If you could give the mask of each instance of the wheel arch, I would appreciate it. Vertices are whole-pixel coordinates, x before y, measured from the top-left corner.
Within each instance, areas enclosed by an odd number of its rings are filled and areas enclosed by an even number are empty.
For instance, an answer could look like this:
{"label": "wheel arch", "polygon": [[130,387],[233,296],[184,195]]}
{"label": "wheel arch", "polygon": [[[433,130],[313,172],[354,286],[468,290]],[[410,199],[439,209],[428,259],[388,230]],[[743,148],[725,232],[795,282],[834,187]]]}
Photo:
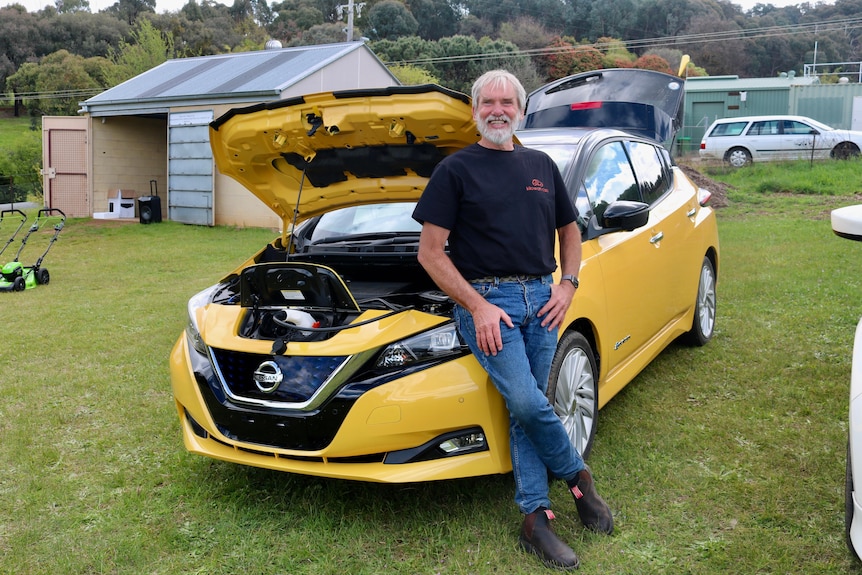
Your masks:
{"label": "wheel arch", "polygon": [[602,381],[603,372],[602,374],[601,348],[600,348],[597,330],[593,322],[587,318],[583,317],[577,319],[570,323],[564,331],[560,332],[560,341],[566,333],[577,331],[583,335],[590,345],[594,353],[596,365],[598,369],[598,379],[597,384]]}
{"label": "wheel arch", "polygon": [[712,264],[715,275],[716,283],[718,280],[719,274],[718,249],[714,246],[710,246],[707,250],[705,256],[709,259]]}

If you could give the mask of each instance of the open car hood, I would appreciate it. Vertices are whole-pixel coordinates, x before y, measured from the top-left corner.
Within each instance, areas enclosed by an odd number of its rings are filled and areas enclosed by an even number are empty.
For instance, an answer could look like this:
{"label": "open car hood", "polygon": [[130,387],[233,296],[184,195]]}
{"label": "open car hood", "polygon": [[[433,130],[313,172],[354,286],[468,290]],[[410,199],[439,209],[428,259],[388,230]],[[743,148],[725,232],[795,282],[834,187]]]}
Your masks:
{"label": "open car hood", "polygon": [[603,69],[578,74],[554,81],[531,93],[528,97],[522,128],[587,127],[599,127],[614,128],[648,138],[660,143],[671,142],[682,123],[684,83],[680,78],[664,73],[639,69]]}
{"label": "open car hood", "polygon": [[210,140],[217,168],[242,184],[281,217],[287,229],[295,214],[299,221],[336,208],[365,203],[418,200],[433,169],[442,158],[479,140],[468,96],[436,85],[422,85],[321,93],[231,110],[210,124]]}

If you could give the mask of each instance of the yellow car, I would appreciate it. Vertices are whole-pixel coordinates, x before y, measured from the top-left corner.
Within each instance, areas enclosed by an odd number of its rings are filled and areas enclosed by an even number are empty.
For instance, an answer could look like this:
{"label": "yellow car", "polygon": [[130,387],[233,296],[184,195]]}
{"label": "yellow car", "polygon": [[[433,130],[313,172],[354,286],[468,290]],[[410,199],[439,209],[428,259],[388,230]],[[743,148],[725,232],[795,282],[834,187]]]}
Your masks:
{"label": "yellow car", "polygon": [[[236,463],[310,475],[378,482],[415,482],[510,472],[508,417],[502,399],[457,334],[451,317],[453,302],[433,284],[416,260],[420,227],[411,217],[413,206],[439,159],[478,140],[468,96],[433,85],[316,94],[232,111],[211,123],[210,138],[219,170],[243,184],[283,219],[285,232],[218,283],[190,299],[188,325],[173,347],[170,363],[172,386],[186,448],[194,453]],[[719,252],[715,215],[706,204],[710,193],[698,188],[674,165],[662,144],[677,124],[682,82],[670,75],[612,70],[584,82],[569,78],[531,94],[520,142],[547,151],[558,163],[580,212],[584,242],[580,286],[562,330],[549,384],[549,397],[581,453],[590,454],[599,409],[679,335],[701,346],[713,337]],[[626,103],[615,83],[654,82],[646,93],[670,95],[670,113],[651,103]],[[623,131],[607,126],[603,116],[618,118],[627,107],[638,124]],[[596,99],[603,82],[609,92]],[[572,129],[568,123],[598,126]],[[582,98],[585,85],[593,99]]]}

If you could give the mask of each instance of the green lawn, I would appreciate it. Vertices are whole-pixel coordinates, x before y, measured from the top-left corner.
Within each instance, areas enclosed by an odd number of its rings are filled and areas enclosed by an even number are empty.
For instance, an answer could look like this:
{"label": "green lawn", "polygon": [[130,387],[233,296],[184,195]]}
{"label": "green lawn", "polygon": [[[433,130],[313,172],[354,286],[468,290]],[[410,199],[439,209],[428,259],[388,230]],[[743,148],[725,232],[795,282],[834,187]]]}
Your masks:
{"label": "green lawn", "polygon": [[22,141],[22,135],[32,131],[29,116],[14,118],[0,118],[0,150],[11,150]]}
{"label": "green lawn", "polygon": [[[187,298],[239,263],[271,237],[271,231],[186,226],[169,222],[153,225],[71,219],[45,261],[52,283],[20,293],[0,293],[4,330],[0,360],[0,573],[13,575],[148,574],[533,574],[547,571],[516,548],[519,514],[514,506],[511,475],[412,485],[363,484],[291,475],[208,460],[184,451],[168,377],[168,354],[185,324]],[[852,191],[830,196],[760,192],[738,183],[718,213],[722,253],[717,330],[714,340],[702,349],[673,345],[602,410],[591,462],[600,490],[616,514],[616,532],[609,538],[583,532],[563,485],[553,485],[557,530],[581,555],[583,574],[862,574],[844,543],[843,488],[851,346],[856,321],[861,315],[862,245],[832,235],[828,211],[855,201]],[[27,249],[44,248],[35,238]]]}

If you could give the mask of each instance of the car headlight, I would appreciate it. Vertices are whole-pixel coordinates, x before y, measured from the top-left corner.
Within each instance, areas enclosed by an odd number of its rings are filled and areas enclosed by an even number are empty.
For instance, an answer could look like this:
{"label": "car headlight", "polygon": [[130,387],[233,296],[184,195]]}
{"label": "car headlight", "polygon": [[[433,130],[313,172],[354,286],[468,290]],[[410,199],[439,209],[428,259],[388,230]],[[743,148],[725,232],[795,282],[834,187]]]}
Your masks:
{"label": "car headlight", "polygon": [[398,368],[425,361],[442,359],[451,356],[464,355],[469,353],[469,349],[461,340],[457,333],[454,323],[451,322],[431,330],[391,344],[382,351],[376,363],[377,368]]}
{"label": "car headlight", "polygon": [[216,284],[196,294],[190,298],[187,305],[188,321],[186,328],[186,333],[193,348],[199,353],[206,354],[206,345],[201,336],[197,320],[197,311],[211,302],[213,294],[220,286]]}

